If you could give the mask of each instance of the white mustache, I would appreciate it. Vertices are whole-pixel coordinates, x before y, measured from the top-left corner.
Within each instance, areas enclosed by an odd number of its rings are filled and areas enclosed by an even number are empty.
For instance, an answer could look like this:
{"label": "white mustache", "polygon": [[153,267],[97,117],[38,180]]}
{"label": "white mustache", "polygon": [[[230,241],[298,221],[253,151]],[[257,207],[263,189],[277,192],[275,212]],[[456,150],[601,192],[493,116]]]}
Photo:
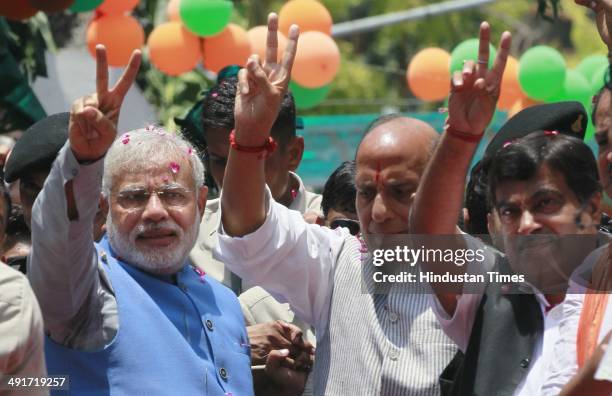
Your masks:
{"label": "white mustache", "polygon": [[175,222],[169,221],[162,221],[164,222],[155,223],[139,224],[133,229],[132,234],[138,237],[148,232],[151,232],[161,230],[161,229],[170,230],[180,237],[183,233],[183,231]]}

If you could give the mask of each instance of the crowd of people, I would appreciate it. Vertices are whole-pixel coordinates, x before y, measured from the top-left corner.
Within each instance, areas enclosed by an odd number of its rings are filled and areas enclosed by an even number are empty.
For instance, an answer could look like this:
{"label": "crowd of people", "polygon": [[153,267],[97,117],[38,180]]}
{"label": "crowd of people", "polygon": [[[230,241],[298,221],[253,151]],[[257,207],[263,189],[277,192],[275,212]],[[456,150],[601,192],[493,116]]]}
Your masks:
{"label": "crowd of people", "polygon": [[[366,127],[352,161],[343,162],[329,177],[321,194],[308,191],[297,173],[306,139],[296,133],[300,123],[288,88],[300,30],[292,25],[284,51],[278,53],[278,16],[269,14],[265,59],[252,55],[243,67],[230,67],[221,72],[216,83],[193,108],[181,134],[153,125],[127,132],[116,130],[123,100],[135,80],[142,56],[135,50],[120,80],[110,89],[105,47],[96,47],[96,92],[76,100],[69,112],[51,115],[31,126],[17,141],[7,141],[0,201],[0,394],[107,394],[308,395],[611,395],[612,378],[599,375],[611,367],[602,360],[612,333],[612,251],[605,195],[612,197],[612,84],[606,84],[594,98],[592,115],[578,101],[535,105],[516,114],[495,134],[477,165],[470,167],[478,145],[493,116],[511,43],[511,33],[503,32],[495,60],[489,68],[490,25],[481,23],[478,57],[452,76],[447,121],[441,134],[423,121],[397,114],[383,115]],[[461,257],[419,260],[404,273],[396,258],[372,265],[376,250],[399,248],[429,251],[464,252]],[[597,28],[611,52],[612,0],[575,1],[597,12]],[[597,157],[583,141],[589,121],[596,125]],[[427,273],[426,282],[387,282],[381,285],[375,280],[415,276]],[[65,378],[63,387],[42,378]],[[210,186],[219,197],[207,200]]]}

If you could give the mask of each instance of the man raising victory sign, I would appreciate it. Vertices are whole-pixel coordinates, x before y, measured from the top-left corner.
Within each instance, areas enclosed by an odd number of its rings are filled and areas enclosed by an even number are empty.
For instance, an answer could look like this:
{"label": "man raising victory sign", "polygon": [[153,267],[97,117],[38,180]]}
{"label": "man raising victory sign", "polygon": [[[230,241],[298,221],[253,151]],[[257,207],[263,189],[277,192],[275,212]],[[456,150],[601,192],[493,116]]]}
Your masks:
{"label": "man raising victory sign", "polygon": [[[221,226],[219,230],[218,258],[247,283],[260,285],[281,301],[289,303],[298,317],[316,328],[317,344],[314,371],[314,395],[439,395],[438,377],[455,352],[455,346],[441,331],[424,293],[406,293],[399,287],[396,293],[370,294],[362,292],[361,282],[374,267],[366,262],[367,248],[346,229],[332,230],[305,222],[302,216],[275,201],[266,185],[265,158],[275,146],[270,133],[289,81],[296,44],[291,38],[296,33],[293,29],[281,63],[277,57],[276,17],[271,15],[266,59],[250,58],[246,69],[241,70],[235,108],[236,131],[232,136],[221,198]],[[428,125],[418,120],[398,116],[379,120],[369,129],[358,149],[356,157],[357,210],[362,231],[366,238],[373,234],[407,234],[408,212],[420,177],[437,138],[437,133]]]}
{"label": "man raising victory sign", "polygon": [[478,62],[466,62],[462,71],[453,76],[449,106],[449,115],[441,141],[426,170],[411,213],[411,229],[414,234],[426,235],[424,248],[438,247],[440,239],[454,236],[449,247],[484,251],[484,260],[427,264],[421,266],[440,274],[452,272],[458,275],[491,273],[504,275],[512,281],[498,281],[488,277],[472,286],[466,281],[432,283],[434,310],[445,331],[457,344],[461,352],[445,372],[443,379],[448,381],[447,395],[541,395],[547,369],[556,358],[552,348],[559,336],[559,321],[564,311],[563,304],[569,276],[591,251],[607,240],[607,236],[599,234],[601,192],[595,159],[589,147],[578,138],[553,131],[516,128],[515,135],[492,154],[487,173],[487,193],[491,211],[500,220],[497,235],[507,254],[501,254],[475,238],[457,231],[456,220],[461,208],[465,179],[473,156],[487,126],[493,117],[511,41],[510,32],[502,33],[499,50],[492,68],[488,69],[490,26],[485,22],[481,25]]}
{"label": "man raising victory sign", "polygon": [[[187,256],[194,244],[207,196],[203,165],[191,146],[177,135],[154,127],[129,132],[116,139],[119,114],[123,100],[136,76],[141,57],[139,50],[134,52],[126,70],[113,89],[109,90],[106,50],[99,45],[96,49],[97,65],[96,94],[79,99],[74,104],[70,115],[69,140],[59,153],[42,191],[35,202],[32,219],[32,247],[28,271],[32,286],[41,304],[47,335],[46,357],[50,374],[69,375],[69,389],[75,394],[142,394],[153,395],[170,394],[249,395],[253,393],[248,340],[239,303],[232,292],[188,263]],[[99,245],[94,243],[92,228],[99,201],[108,211],[107,234]],[[276,353],[270,357],[283,358],[282,354]]]}

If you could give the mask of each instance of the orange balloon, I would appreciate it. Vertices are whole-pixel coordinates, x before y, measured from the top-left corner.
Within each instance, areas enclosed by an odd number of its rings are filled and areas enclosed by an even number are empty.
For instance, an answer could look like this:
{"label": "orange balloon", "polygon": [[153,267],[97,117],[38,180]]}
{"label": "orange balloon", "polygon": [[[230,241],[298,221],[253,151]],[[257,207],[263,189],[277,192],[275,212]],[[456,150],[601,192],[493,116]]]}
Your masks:
{"label": "orange balloon", "polygon": [[12,20],[22,20],[30,18],[38,12],[38,9],[34,8],[27,0],[5,0],[0,2],[0,15]]}
{"label": "orange balloon", "polygon": [[47,12],[56,12],[64,10],[71,6],[74,2],[74,0],[28,0],[31,5],[36,8],[42,11]]}
{"label": "orange balloon", "polygon": [[155,27],[148,39],[149,55],[151,63],[163,72],[169,75],[176,76],[185,73],[194,69],[201,60],[200,43],[199,37],[186,30],[180,22],[172,21],[161,24]]}
{"label": "orange balloon", "polygon": [[510,118],[517,114],[519,112],[526,108],[539,104],[543,103],[542,102],[531,99],[525,96],[520,99],[516,101],[508,111],[508,118]]}
{"label": "orange balloon", "polygon": [[129,12],[135,8],[139,1],[140,0],[106,0],[97,8],[101,13],[110,15],[123,14]]}
{"label": "orange balloon", "polygon": [[308,31],[300,36],[292,73],[292,79],[301,86],[307,88],[318,88],[331,83],[338,71],[340,66],[340,53],[338,47],[333,39],[329,36],[317,31]]}
{"label": "orange balloon", "polygon": [[90,53],[95,59],[95,48],[97,44],[103,44],[106,48],[108,61],[109,65],[117,67],[126,66],[133,51],[142,47],[144,43],[144,32],[142,27],[135,18],[128,15],[106,15],[91,21],[87,29],[87,45]]}
{"label": "orange balloon", "polygon": [[411,60],[407,70],[406,76],[409,87],[415,97],[424,101],[436,101],[443,100],[448,95],[450,86],[450,65],[451,55],[446,51],[439,48],[427,48],[418,52]]}
{"label": "orange balloon", "polygon": [[170,1],[167,6],[167,12],[168,20],[171,21],[180,21],[179,8],[180,4],[180,0],[170,0]]}
{"label": "orange balloon", "polygon": [[293,24],[298,24],[301,32],[314,31],[318,31],[326,34],[331,35],[333,21],[329,12],[323,4],[315,0],[291,0],[283,5],[279,13],[279,31],[288,36],[290,26]]}
{"label": "orange balloon", "polygon": [[220,34],[210,37],[204,38],[202,48],[204,62],[204,66],[212,72],[217,73],[225,66],[236,64],[241,66],[246,64],[248,57],[252,54],[250,41],[246,31],[240,26],[230,23],[226,27]]}
{"label": "orange balloon", "polygon": [[509,56],[507,60],[506,66],[502,80],[500,96],[498,102],[498,108],[502,110],[509,111],[517,101],[526,97],[520,87],[518,76],[519,63],[513,56]]}
{"label": "orange balloon", "polygon": [[[257,26],[250,29],[247,33],[248,38],[251,45],[252,54],[257,54],[262,62],[265,60],[266,51],[267,31],[267,26]],[[277,56],[278,60],[280,60],[285,49],[287,44],[287,38],[281,33],[279,31],[277,35],[278,39],[278,49]],[[243,60],[240,64],[245,65],[247,60]],[[301,35],[300,37],[300,45],[301,43]]]}

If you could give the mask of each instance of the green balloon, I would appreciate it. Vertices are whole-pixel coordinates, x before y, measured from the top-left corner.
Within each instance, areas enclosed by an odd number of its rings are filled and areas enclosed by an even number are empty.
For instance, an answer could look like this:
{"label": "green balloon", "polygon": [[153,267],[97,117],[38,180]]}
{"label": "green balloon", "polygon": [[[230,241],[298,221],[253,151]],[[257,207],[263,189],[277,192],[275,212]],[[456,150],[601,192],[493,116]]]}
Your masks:
{"label": "green balloon", "polygon": [[319,104],[325,99],[331,88],[331,84],[321,87],[312,89],[303,87],[299,85],[292,81],[289,85],[289,91],[293,94],[295,102],[297,109],[302,110],[313,108]]}
{"label": "green balloon", "polygon": [[74,12],[84,12],[91,11],[98,7],[104,0],[75,0],[75,1],[69,9]]}
{"label": "green balloon", "polygon": [[606,56],[602,55],[590,55],[582,60],[578,65],[575,70],[579,72],[589,81],[593,78],[594,74],[605,65],[609,64]]}
{"label": "green balloon", "polygon": [[[462,71],[465,60],[470,60],[477,62],[478,59],[479,39],[468,39],[457,45],[451,54],[451,59],[450,68],[451,76],[456,71]],[[491,68],[496,56],[496,49],[491,45],[489,45],[489,60],[488,67]]]}
{"label": "green balloon", "polygon": [[519,61],[519,82],[522,89],[529,97],[536,100],[545,101],[556,95],[563,89],[566,73],[566,66],[565,61],[561,54],[556,50],[547,46],[537,46],[530,49],[523,54]]}
{"label": "green balloon", "polygon": [[571,101],[577,101],[583,103],[588,102],[591,96],[591,86],[589,82],[580,72],[573,70],[567,70],[562,90],[555,95],[547,99],[548,102]]}
{"label": "green balloon", "polygon": [[595,95],[605,84],[605,79],[609,69],[608,63],[600,68],[593,74],[591,82],[591,91],[592,95]]}
{"label": "green balloon", "polygon": [[213,36],[221,32],[229,22],[233,9],[233,2],[225,0],[181,0],[179,9],[180,17],[184,25],[188,30],[197,35],[202,37]]}

